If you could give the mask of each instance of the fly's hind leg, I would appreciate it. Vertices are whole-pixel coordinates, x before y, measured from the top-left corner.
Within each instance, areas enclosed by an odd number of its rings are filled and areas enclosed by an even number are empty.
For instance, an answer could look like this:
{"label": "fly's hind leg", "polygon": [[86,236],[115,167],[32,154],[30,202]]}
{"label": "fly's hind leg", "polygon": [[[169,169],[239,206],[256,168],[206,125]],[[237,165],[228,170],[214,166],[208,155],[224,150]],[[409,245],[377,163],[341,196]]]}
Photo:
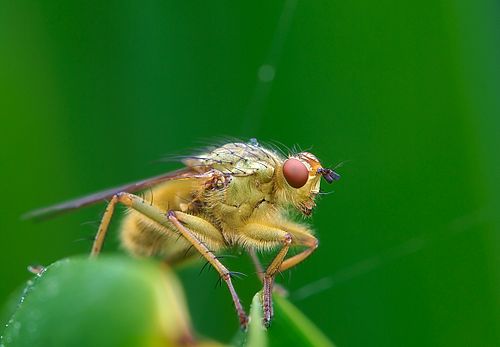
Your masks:
{"label": "fly's hind leg", "polygon": [[[130,197],[134,197],[134,199],[144,203],[146,201],[132,194],[124,192],[121,192],[114,195],[108,204],[101,221],[98,231],[94,240],[90,256],[93,257],[97,256],[100,252],[102,248],[109,225],[117,203],[121,203],[130,207],[129,203],[131,201]],[[206,180],[205,185],[215,185],[217,186],[226,184],[225,178],[221,172],[217,170],[211,170],[208,172],[193,176],[197,178]],[[167,226],[171,229],[172,225]]]}
{"label": "fly's hind leg", "polygon": [[99,226],[98,231],[94,239],[90,255],[92,257],[96,257],[100,252],[102,248],[109,225],[115,209],[116,204],[119,202],[122,193],[117,193],[119,194],[114,195],[108,204],[102,218]]}
{"label": "fly's hind leg", "polygon": [[146,201],[134,195],[125,192],[121,192],[114,195],[111,199],[107,206],[102,218],[96,235],[92,247],[90,257],[96,257],[100,253],[105,240],[106,235],[113,215],[117,204],[120,203],[130,207],[131,201],[130,197],[134,197],[135,199],[139,200],[145,205]]}
{"label": "fly's hind leg", "polygon": [[97,255],[101,247],[115,207],[117,203],[121,203],[133,209],[170,230],[178,231],[219,273],[222,279],[226,282],[238,314],[241,326],[245,328],[248,322],[248,318],[241,304],[237,294],[231,282],[231,272],[220,262],[212,251],[207,246],[207,244],[220,246],[224,244],[222,234],[212,224],[201,218],[178,211],[171,211],[166,214],[161,210],[135,195],[127,193],[119,193],[114,196],[108,206],[105,213],[94,244],[92,255]]}

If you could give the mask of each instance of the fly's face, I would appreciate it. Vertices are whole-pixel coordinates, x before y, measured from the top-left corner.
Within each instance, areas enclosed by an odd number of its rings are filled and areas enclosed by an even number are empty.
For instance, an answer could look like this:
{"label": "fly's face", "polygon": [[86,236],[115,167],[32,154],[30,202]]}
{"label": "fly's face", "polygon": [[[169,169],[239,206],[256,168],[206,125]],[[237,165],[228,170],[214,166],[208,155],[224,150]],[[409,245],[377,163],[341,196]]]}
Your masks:
{"label": "fly's face", "polygon": [[312,154],[308,152],[302,152],[290,157],[283,162],[280,173],[282,194],[285,200],[289,202],[306,216],[309,216],[315,206],[315,197],[319,194],[320,190],[321,176],[330,184],[341,177],[331,169],[324,168],[316,157]]}

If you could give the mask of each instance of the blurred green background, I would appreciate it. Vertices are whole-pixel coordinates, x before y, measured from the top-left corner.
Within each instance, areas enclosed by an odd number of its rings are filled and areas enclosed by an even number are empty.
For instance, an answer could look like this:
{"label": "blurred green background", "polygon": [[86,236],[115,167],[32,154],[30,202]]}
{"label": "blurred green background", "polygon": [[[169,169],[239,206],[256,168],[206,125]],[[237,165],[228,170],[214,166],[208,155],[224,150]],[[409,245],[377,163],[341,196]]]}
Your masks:
{"label": "blurred green background", "polygon": [[[495,1],[311,1],[127,1],[85,2],[2,1],[0,7],[0,110],[2,117],[0,139],[2,199],[0,225],[1,302],[29,278],[28,264],[48,264],[66,256],[88,253],[103,204],[39,224],[18,219],[25,211],[175,168],[179,164],[154,162],[167,154],[185,154],[219,136],[251,137],[309,148],[330,166],[346,160],[340,171],[343,180],[323,189],[333,193],[322,198],[312,221],[320,240],[320,247],[311,258],[279,279],[291,292],[291,300],[339,346],[498,346],[500,341],[500,155],[500,44],[500,5]],[[218,279],[214,272],[199,273],[202,263],[180,270],[196,329],[201,333],[228,342],[238,327],[227,289],[214,287]],[[254,275],[235,283],[247,307],[259,285]],[[247,256],[227,261],[232,269],[253,274]],[[119,252],[115,224],[104,252]]]}

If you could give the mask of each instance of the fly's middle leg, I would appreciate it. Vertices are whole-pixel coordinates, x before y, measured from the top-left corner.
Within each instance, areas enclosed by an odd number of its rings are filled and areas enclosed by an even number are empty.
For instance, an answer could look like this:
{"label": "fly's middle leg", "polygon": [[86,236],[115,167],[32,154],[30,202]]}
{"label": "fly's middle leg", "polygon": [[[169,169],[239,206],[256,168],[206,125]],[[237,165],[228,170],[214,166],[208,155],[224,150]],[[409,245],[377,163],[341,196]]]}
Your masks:
{"label": "fly's middle leg", "polygon": [[[194,233],[183,225],[177,217],[178,212],[170,211],[168,214],[168,218],[178,230],[199,252],[218,272],[221,277],[226,283],[230,292],[232,299],[239,317],[240,325],[244,328],[246,328],[248,321],[248,317],[242,305],[231,281],[231,273],[219,260],[212,251],[208,249],[205,243],[199,240]],[[189,217],[198,218],[194,216]]]}

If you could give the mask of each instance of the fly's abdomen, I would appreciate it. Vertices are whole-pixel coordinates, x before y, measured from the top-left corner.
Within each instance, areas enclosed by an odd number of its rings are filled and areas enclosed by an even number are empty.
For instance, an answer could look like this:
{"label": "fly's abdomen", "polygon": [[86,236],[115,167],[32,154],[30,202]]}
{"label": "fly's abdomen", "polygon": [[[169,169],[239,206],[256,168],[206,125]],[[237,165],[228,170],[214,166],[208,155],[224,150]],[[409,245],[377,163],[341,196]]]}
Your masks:
{"label": "fly's abdomen", "polygon": [[[129,210],[122,223],[120,234],[121,244],[130,253],[137,256],[152,256],[169,257],[173,254],[186,250],[190,245],[184,238],[179,238],[179,233],[173,227],[169,228],[159,224],[140,213],[133,210]],[[186,180],[182,181],[172,181],[162,184],[150,191],[147,191],[143,193],[144,203],[152,204],[167,214],[168,210],[177,211],[183,211],[190,201],[191,197],[197,186],[195,180]]]}
{"label": "fly's abdomen", "polygon": [[120,233],[121,243],[124,248],[130,253],[136,256],[150,256],[169,257],[173,254],[185,250],[189,247],[189,243],[183,238],[179,238],[177,232],[150,220],[137,212],[131,211],[125,218],[122,224]]}

